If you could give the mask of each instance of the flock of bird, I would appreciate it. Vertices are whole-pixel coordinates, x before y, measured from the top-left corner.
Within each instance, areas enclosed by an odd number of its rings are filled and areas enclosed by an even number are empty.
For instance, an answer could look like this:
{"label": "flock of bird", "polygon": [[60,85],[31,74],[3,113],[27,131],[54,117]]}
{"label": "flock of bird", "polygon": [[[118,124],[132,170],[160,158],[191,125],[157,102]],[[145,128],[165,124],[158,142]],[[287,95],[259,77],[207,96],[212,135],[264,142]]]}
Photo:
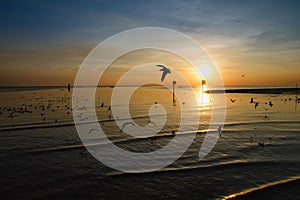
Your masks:
{"label": "flock of bird", "polygon": [[[274,104],[270,99],[266,102],[261,102],[254,100],[257,98],[251,97],[249,103],[253,105],[254,105],[254,109],[258,109],[256,108],[260,105],[267,105],[267,107],[265,106],[263,107],[266,111],[273,107]],[[261,147],[265,147],[265,142],[255,141],[254,137],[252,135],[249,139],[250,142],[257,142],[258,146]],[[294,99],[290,97],[288,98],[282,98],[281,101],[284,101],[286,103],[287,101],[291,101]],[[296,94],[295,102],[296,104],[300,103],[300,99]],[[236,101],[236,99],[233,99],[231,98],[229,99],[231,103],[235,103]],[[270,137],[268,137],[268,141],[271,142],[272,142],[272,138]],[[265,119],[269,118],[267,117],[269,116],[264,116]],[[243,75],[242,77],[244,77]]]}
{"label": "flock of bird", "polygon": [[[250,104],[254,104],[254,107],[255,109],[259,106],[260,102],[256,101],[254,101],[254,98],[251,98],[250,100]],[[265,102],[265,104],[270,106],[271,107],[274,105],[271,100],[269,102]],[[229,100],[233,103],[235,103],[236,99],[229,98],[231,99]],[[265,109],[267,109],[266,107]]]}
{"label": "flock of bird", "polygon": [[[51,97],[45,98],[38,96],[36,90],[33,94],[33,98],[26,99],[25,97],[20,97],[21,102],[20,106],[6,106],[0,107],[0,116],[7,115],[7,118],[15,119],[13,118],[23,117],[27,114],[31,114],[31,116],[40,116],[40,120],[45,122],[55,122],[55,123],[59,122],[58,116],[65,118],[63,114],[70,115],[72,111],[71,104],[71,96],[66,94],[62,97]],[[163,65],[155,65],[160,68],[162,68],[158,71],[162,71],[161,82],[163,82],[166,76],[171,73],[171,70]],[[106,107],[108,112],[112,111],[110,105],[104,105],[104,102],[100,102],[100,108]],[[123,132],[124,127],[130,124],[136,126],[131,122],[125,122],[119,132]],[[67,86],[67,92],[71,92],[72,87],[70,83]],[[83,120],[83,111],[77,115]],[[83,108],[78,108],[78,110],[86,111],[86,107],[81,107]],[[109,114],[108,117],[111,121],[112,117],[111,114]],[[58,111],[60,115],[54,114],[56,115],[50,113],[58,113]],[[31,103],[25,103],[27,102],[33,102]],[[155,102],[156,105],[159,102]],[[16,125],[12,125],[13,128]],[[53,115],[55,117],[53,120]]]}
{"label": "flock of bird", "polygon": [[[256,99],[252,97],[251,96],[250,101],[249,103],[254,105],[254,107],[256,110],[258,106],[262,104],[261,102],[253,100]],[[270,106],[268,107],[273,107],[274,103],[270,100],[267,101],[269,102],[264,102],[264,104]],[[280,100],[285,101],[285,104],[287,101],[291,101],[294,99],[290,98],[284,98],[286,99],[282,99]],[[236,99],[234,99],[230,98],[229,100],[233,103],[237,102],[236,101]],[[300,98],[296,97],[296,103],[300,103]],[[268,110],[268,108],[267,107],[263,107],[266,109],[264,110]]]}
{"label": "flock of bird", "polygon": [[[42,121],[49,122],[47,118],[52,114],[49,113],[53,113],[57,111],[64,112],[68,116],[72,110],[71,105],[71,95],[66,95],[62,97],[54,97],[47,99],[42,98],[37,96],[36,92],[34,92],[35,97],[32,99],[25,99],[25,97],[21,97],[20,100],[22,99],[22,103],[18,107],[8,106],[0,107],[0,115],[4,115],[7,114],[7,117],[12,119],[26,114],[27,113],[31,114],[40,115]],[[163,65],[156,65],[162,72],[161,78],[161,82],[163,82],[168,74],[171,74],[171,70]],[[263,103],[255,100],[252,96],[249,103],[254,105],[254,109],[258,109],[256,108]],[[136,125],[132,122],[125,122],[120,129],[120,133],[122,133],[125,127],[129,125],[134,126]],[[106,107],[108,112],[112,111],[110,105],[105,106],[104,102],[100,102],[98,107],[102,108]],[[267,110],[272,107],[273,107],[274,103],[270,100],[267,102],[263,102],[270,107],[264,107],[265,110]],[[220,137],[223,126],[220,126],[217,131]],[[83,121],[83,112],[78,114],[78,116]],[[265,144],[261,142],[257,142],[260,147],[264,147]],[[68,92],[71,92],[71,86],[69,83],[67,87]],[[37,102],[35,105],[31,104],[26,104],[26,101],[33,102]],[[85,111],[88,110],[84,107],[78,109],[78,111]],[[237,100],[230,98],[229,100],[234,104]],[[176,134],[176,130],[172,130],[170,134],[174,135]],[[59,121],[58,118],[53,118],[54,122],[56,123]],[[300,99],[296,97],[296,103],[300,103]],[[293,100],[290,98],[288,99],[284,99],[285,102]],[[109,113],[108,117],[111,121],[112,117]],[[98,130],[90,130],[89,133],[91,133]],[[251,136],[250,141],[252,141],[255,139]],[[245,74],[240,77],[244,78]],[[158,104],[157,100],[154,104]],[[264,117],[267,118],[267,116]],[[14,127],[14,125],[11,126]]]}
{"label": "flock of bird", "polygon": [[[60,112],[64,110],[66,115],[70,115],[72,109],[70,105],[70,101],[71,97],[66,96],[60,97],[50,97],[47,99],[38,96],[36,91],[35,93],[34,91],[34,97],[27,99],[25,97],[21,97],[19,98],[21,102],[20,106],[15,106],[7,105],[2,107],[1,105],[0,110],[0,115],[4,116],[7,115],[7,118],[12,118],[10,119],[18,118],[18,117],[22,118],[26,115],[31,114],[31,116],[40,116],[41,120],[45,122],[46,122],[47,118],[47,117],[51,115],[50,113],[54,113],[60,111]],[[51,120],[55,121],[53,122],[58,122],[58,118],[55,118]]]}

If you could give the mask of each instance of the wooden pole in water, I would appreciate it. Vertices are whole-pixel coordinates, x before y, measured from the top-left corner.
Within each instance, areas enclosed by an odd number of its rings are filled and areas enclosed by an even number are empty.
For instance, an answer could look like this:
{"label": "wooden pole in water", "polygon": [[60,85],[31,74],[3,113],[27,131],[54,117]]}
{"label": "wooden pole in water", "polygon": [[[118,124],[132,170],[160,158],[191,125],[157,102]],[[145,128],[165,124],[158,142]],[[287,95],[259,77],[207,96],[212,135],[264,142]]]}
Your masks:
{"label": "wooden pole in water", "polygon": [[296,97],[295,102],[295,110],[297,110],[298,97],[298,93],[297,82],[296,84],[296,95],[295,99]]}
{"label": "wooden pole in water", "polygon": [[173,81],[173,97],[172,95],[173,99],[173,104],[177,103],[175,101],[175,87],[176,81]]}
{"label": "wooden pole in water", "polygon": [[204,80],[202,80],[201,87],[201,95],[200,93],[201,97],[201,104],[203,107],[203,100],[204,90],[204,86],[206,83],[206,81]]}
{"label": "wooden pole in water", "polygon": [[206,83],[206,81],[204,80],[202,80],[202,85],[201,83],[202,89],[202,95],[204,91],[204,86]]}

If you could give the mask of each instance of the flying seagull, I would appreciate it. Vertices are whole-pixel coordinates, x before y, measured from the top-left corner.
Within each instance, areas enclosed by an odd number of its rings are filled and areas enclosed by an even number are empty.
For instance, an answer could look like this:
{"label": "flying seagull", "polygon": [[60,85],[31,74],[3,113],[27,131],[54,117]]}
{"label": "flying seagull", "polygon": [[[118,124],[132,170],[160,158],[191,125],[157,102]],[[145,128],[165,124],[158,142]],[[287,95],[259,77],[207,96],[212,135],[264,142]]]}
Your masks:
{"label": "flying seagull", "polygon": [[93,131],[98,132],[98,129],[93,129],[93,128],[89,130],[88,134],[91,134]]}
{"label": "flying seagull", "polygon": [[123,132],[123,128],[124,129],[126,125],[130,125],[134,126],[136,125],[132,122],[125,122],[122,126],[121,131],[120,129],[120,133]]}
{"label": "flying seagull", "polygon": [[165,67],[166,66],[160,65],[155,65],[162,68],[158,71],[163,71],[161,78],[161,82],[163,82],[165,78],[168,73],[171,73],[171,70],[170,69]]}

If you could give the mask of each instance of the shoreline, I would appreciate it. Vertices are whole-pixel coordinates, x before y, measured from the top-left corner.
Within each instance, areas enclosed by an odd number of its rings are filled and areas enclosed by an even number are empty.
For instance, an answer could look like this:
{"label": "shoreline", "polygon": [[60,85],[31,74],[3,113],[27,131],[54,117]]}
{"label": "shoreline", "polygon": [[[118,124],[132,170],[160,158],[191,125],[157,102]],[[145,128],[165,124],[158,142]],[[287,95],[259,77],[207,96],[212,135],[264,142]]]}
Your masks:
{"label": "shoreline", "polygon": [[[273,182],[266,184],[253,188],[248,189],[238,193],[232,194],[223,198],[224,200],[233,199],[258,199],[259,197],[270,198],[274,198],[278,192],[281,193],[289,194],[293,196],[297,196],[300,191],[298,190],[294,190],[291,188],[295,187],[295,188],[299,187],[300,183],[300,176],[295,176],[284,180]],[[293,194],[290,192],[295,191],[299,192],[297,194]]]}

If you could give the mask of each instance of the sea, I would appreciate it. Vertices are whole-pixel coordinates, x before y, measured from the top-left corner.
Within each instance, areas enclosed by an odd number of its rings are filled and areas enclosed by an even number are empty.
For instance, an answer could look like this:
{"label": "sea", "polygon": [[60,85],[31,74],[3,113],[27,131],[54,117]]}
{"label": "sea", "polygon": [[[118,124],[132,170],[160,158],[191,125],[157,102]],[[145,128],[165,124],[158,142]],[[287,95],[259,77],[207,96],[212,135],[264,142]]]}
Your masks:
{"label": "sea", "polygon": [[[231,198],[250,199],[299,199],[300,173],[300,104],[297,94],[280,92],[274,94],[249,92],[227,93],[225,102],[226,118],[219,138],[213,149],[203,158],[199,158],[199,151],[206,135],[210,133],[209,126],[211,122],[212,100],[222,94],[204,94],[200,87],[194,87],[192,95],[183,87],[176,88],[175,95],[186,95],[185,99],[195,94],[198,103],[194,105],[185,105],[185,101],[173,103],[171,87],[151,86],[139,88],[130,100],[128,105],[114,105],[121,109],[128,109],[132,120],[140,126],[147,126],[151,121],[149,110],[150,106],[162,105],[167,112],[165,124],[159,132],[150,137],[136,138],[129,136],[117,126],[116,121],[126,120],[112,114],[111,97],[114,87],[98,87],[94,98],[97,121],[110,141],[115,145],[127,151],[138,153],[152,152],[162,148],[169,143],[179,133],[183,139],[191,133],[177,131],[180,121],[181,107],[188,106],[188,116],[193,118],[200,114],[200,118],[193,126],[199,127],[195,131],[196,136],[187,150],[172,163],[160,169],[147,172],[143,171],[125,172],[107,166],[90,153],[82,142],[74,123],[72,101],[74,87],[69,92],[66,87],[36,87],[0,87],[0,199],[227,199]],[[92,145],[108,145],[100,141]],[[83,108],[81,112],[89,112]],[[162,155],[160,159],[168,159]]]}

